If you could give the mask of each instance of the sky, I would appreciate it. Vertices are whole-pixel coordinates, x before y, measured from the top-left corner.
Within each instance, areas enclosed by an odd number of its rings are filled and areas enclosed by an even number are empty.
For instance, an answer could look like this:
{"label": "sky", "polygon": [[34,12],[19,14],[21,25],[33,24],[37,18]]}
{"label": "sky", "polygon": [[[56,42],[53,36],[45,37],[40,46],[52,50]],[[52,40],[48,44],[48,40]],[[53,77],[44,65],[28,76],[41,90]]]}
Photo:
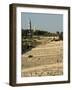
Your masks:
{"label": "sky", "polygon": [[31,18],[32,29],[37,29],[46,31],[51,32],[57,32],[55,31],[63,32],[63,14],[52,14],[38,13],[33,13],[21,12],[21,29],[28,29],[29,27],[29,21]]}

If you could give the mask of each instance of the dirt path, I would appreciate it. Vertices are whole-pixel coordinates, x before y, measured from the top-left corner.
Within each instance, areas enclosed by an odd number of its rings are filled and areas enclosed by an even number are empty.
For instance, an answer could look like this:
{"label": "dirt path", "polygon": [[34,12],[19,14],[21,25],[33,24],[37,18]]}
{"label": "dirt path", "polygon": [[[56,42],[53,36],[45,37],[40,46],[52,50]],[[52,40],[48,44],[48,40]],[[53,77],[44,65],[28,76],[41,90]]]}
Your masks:
{"label": "dirt path", "polygon": [[[54,42],[56,41],[52,42],[40,45],[35,48],[34,48],[30,51],[26,52],[23,56],[22,54],[22,77],[25,76],[37,76],[52,75],[50,76],[55,75],[62,75],[63,73],[63,42],[61,41]],[[29,58],[29,56],[30,55],[33,57]]]}
{"label": "dirt path", "polygon": [[29,68],[22,70],[22,72],[26,72],[38,70],[42,69],[47,68],[50,70],[52,67],[55,71],[55,68],[59,67],[57,68],[59,68],[63,66],[63,64],[61,63],[58,64],[57,62],[56,64],[48,65],[44,65],[36,67],[30,68]]}

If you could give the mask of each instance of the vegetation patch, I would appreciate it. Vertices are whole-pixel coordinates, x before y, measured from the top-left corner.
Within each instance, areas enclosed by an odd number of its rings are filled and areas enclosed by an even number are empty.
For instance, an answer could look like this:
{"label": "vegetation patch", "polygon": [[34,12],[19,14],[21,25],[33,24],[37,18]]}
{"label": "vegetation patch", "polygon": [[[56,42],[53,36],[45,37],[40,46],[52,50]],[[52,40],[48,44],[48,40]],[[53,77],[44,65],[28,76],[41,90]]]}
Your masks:
{"label": "vegetation patch", "polygon": [[30,55],[27,57],[31,58],[34,56]]}

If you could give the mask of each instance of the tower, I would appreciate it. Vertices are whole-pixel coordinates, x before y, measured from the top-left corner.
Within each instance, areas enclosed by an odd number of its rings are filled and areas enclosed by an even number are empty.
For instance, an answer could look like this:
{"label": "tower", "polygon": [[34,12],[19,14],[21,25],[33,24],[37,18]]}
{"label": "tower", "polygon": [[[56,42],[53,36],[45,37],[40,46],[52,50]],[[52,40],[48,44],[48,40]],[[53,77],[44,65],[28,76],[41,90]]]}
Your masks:
{"label": "tower", "polygon": [[31,19],[29,19],[29,28],[30,26],[29,31],[29,35],[31,39],[32,37],[32,30]]}
{"label": "tower", "polygon": [[29,22],[30,26],[30,32],[31,30],[31,18]]}

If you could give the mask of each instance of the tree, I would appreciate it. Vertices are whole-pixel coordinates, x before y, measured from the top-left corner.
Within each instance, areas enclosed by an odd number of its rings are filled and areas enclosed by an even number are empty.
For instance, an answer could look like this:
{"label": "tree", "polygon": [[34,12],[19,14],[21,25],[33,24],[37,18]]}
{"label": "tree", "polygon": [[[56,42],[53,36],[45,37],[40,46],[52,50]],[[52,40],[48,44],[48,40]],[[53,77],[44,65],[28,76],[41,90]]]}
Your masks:
{"label": "tree", "polygon": [[59,37],[59,31],[58,31],[56,33]]}
{"label": "tree", "polygon": [[56,33],[59,38],[59,40],[63,40],[63,32],[61,32],[57,31]]}
{"label": "tree", "polygon": [[63,33],[62,31],[59,35],[60,40],[63,40]]}

